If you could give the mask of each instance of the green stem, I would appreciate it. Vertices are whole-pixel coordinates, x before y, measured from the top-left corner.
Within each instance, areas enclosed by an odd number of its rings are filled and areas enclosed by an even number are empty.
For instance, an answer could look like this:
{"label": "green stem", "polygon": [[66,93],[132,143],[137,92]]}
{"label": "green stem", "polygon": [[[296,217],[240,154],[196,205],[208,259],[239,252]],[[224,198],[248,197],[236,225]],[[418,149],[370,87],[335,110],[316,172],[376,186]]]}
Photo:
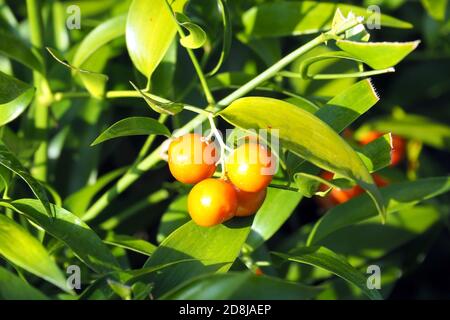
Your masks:
{"label": "green stem", "polygon": [[[300,56],[325,42],[336,35],[322,34],[295,50],[283,58],[263,72],[223,99],[219,101],[215,107],[210,105],[205,109],[209,111],[218,111],[225,107],[235,100],[243,96],[265,81],[274,76],[280,71]],[[111,188],[102,195],[88,210],[82,219],[87,220],[94,218],[104,209],[109,205],[109,203],[138,179],[142,173],[147,171],[153,167],[160,159],[161,146],[159,146],[138,164],[133,166],[134,169],[128,172]],[[208,119],[207,114],[199,114],[185,125],[179,129],[178,134],[180,135],[188,133]],[[349,29],[355,25],[349,25]],[[346,32],[344,29],[339,32]]]}
{"label": "green stem", "polygon": [[[36,93],[36,97],[33,103],[35,112],[34,119],[34,124],[36,129],[39,133],[41,139],[41,143],[34,156],[34,166],[32,172],[35,177],[40,180],[46,181],[47,177],[47,152],[48,146],[47,137],[47,133],[49,117],[49,107],[51,100],[51,92],[45,76],[35,71],[33,72],[34,84],[37,90]],[[30,32],[31,44],[41,52],[43,58],[43,24],[40,9],[39,0],[26,0]]]}

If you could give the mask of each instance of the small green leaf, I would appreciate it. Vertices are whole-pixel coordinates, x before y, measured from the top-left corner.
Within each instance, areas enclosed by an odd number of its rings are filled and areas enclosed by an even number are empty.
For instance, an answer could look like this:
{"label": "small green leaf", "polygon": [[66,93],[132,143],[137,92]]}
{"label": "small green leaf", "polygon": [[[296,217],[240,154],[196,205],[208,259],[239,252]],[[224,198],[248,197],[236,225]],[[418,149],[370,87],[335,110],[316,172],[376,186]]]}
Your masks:
{"label": "small green leaf", "polygon": [[390,134],[386,134],[364,146],[359,150],[357,152],[360,157],[363,161],[370,172],[374,172],[382,169],[390,165],[391,163],[392,140]]}
{"label": "small green leaf", "polygon": [[367,278],[359,271],[351,265],[342,257],[330,250],[324,247],[305,247],[294,251],[294,252],[288,255],[281,253],[274,253],[284,259],[295,262],[311,265],[323,269],[332,273],[361,289],[371,300],[382,300],[381,294],[376,290],[369,289],[367,285]]}
{"label": "small green leaf", "polygon": [[83,84],[92,96],[98,98],[102,98],[104,95],[106,87],[106,83],[109,77],[103,74],[89,71],[81,69],[70,64],[55,50],[50,48],[46,48],[53,58],[66,67],[73,71],[75,75],[79,77]]}
{"label": "small green leaf", "polygon": [[175,285],[205,273],[226,272],[238,256],[242,246],[246,239],[250,230],[251,219],[247,218],[242,218],[229,221],[227,223],[208,228],[198,226],[192,221],[185,224],[170,234],[160,245],[157,249],[147,261],[144,266],[149,267],[186,260],[192,260],[192,261],[172,266],[164,269],[161,273],[155,274],[152,280],[155,284],[154,292],[157,297],[173,288]]}
{"label": "small green leaf", "polygon": [[124,248],[133,251],[149,256],[156,250],[156,246],[144,240],[125,235],[117,235],[110,233],[104,241],[104,243]]}
{"label": "small green leaf", "polygon": [[36,200],[30,199],[22,199],[9,202],[0,202],[1,205],[8,207],[24,215],[29,219],[41,227],[47,232],[67,245],[74,252],[77,257],[93,270],[99,273],[105,273],[119,269],[119,264],[103,242],[93,230],[79,218],[63,208],[57,207],[52,205],[52,209],[55,213],[55,218],[50,218],[45,215],[45,211],[41,203]]}
{"label": "small green leaf", "polygon": [[144,99],[146,101],[150,108],[156,112],[163,114],[174,115],[182,111],[184,107],[183,103],[157,101],[141,90],[134,84],[130,82],[134,89],[139,92]]}
{"label": "small green leaf", "polygon": [[227,122],[244,129],[255,129],[278,130],[278,136],[283,146],[308,161],[326,170],[334,172],[355,181],[365,189],[374,201],[382,218],[385,219],[385,210],[382,198],[371,176],[360,157],[356,153],[331,127],[314,115],[284,101],[262,97],[245,97],[237,100],[219,113]]}
{"label": "small green leaf", "polygon": [[283,280],[278,278],[267,276],[257,276],[249,272],[232,272],[225,274],[216,274],[200,276],[177,287],[162,297],[161,300],[266,300],[299,300],[310,299],[316,296],[322,289]]}
{"label": "small green leaf", "polygon": [[38,240],[33,237],[22,227],[15,222],[4,215],[0,214],[0,255],[4,257],[12,263],[50,282],[65,291],[70,292],[66,285],[65,277],[46,250]]}
{"label": "small green leaf", "polygon": [[220,69],[222,65],[227,58],[231,47],[232,39],[232,23],[228,6],[227,0],[217,0],[218,7],[221,14],[223,27],[223,35],[221,53],[218,61],[214,68],[209,72],[208,71],[207,76],[211,76],[217,73]]}
{"label": "small green leaf", "polygon": [[337,40],[336,45],[341,49],[362,61],[374,69],[386,69],[395,66],[417,47],[420,41],[404,42],[403,43],[397,42],[359,42],[344,40]]}
{"label": "small green leaf", "polygon": [[48,298],[42,293],[14,274],[2,267],[0,267],[0,300],[48,300]]}
{"label": "small green leaf", "polygon": [[0,140],[0,164],[12,172],[16,174],[24,181],[25,181],[35,195],[40,201],[45,209],[46,214],[49,216],[53,216],[54,213],[51,210],[51,209],[45,188],[36,180],[20,162],[9,150]]}
{"label": "small green leaf", "polygon": [[[383,197],[387,204],[387,212],[389,213],[398,211],[404,208],[410,207],[422,201],[450,191],[450,177],[439,177],[437,178],[429,178],[408,182],[393,184],[380,189]],[[370,199],[365,194],[352,199],[349,201],[333,208],[316,223],[308,238],[308,245],[313,245],[331,233],[342,228],[372,217],[376,215],[376,208],[370,203]]]}
{"label": "small green leaf", "polygon": [[[175,36],[177,26],[172,14],[166,4],[166,0],[154,0],[150,1],[144,0],[133,0],[129,8],[126,26],[126,43],[129,54],[133,63],[138,70],[148,78],[150,77],[164,56],[172,41]],[[172,10],[176,12],[182,12],[185,4],[188,0],[175,0],[171,2]]]}
{"label": "small green leaf", "polygon": [[170,132],[165,125],[161,123],[154,119],[147,117],[130,117],[121,120],[112,125],[98,136],[95,140],[90,146],[94,146],[98,144],[108,140],[126,136],[145,135],[153,135],[151,134],[159,135],[170,136]]}
{"label": "small green leaf", "polygon": [[204,30],[198,25],[190,21],[188,17],[181,13],[175,13],[175,17],[179,25],[187,30],[188,30],[189,34],[180,38],[180,42],[184,47],[192,49],[196,49],[202,47],[205,43],[207,39],[207,36]]}
{"label": "small green leaf", "polygon": [[108,278],[107,282],[109,286],[114,292],[115,293],[124,300],[131,300],[132,293],[131,291],[131,287],[123,284],[119,282],[109,279]]}
{"label": "small green leaf", "polygon": [[13,34],[0,29],[0,37],[2,40],[0,43],[0,53],[5,55],[10,58],[15,60],[36,71],[42,74],[44,73],[44,68],[42,62],[42,58],[37,56],[22,40],[14,36]]}
{"label": "small green leaf", "polygon": [[125,33],[126,19],[126,15],[119,15],[121,16],[114,17],[105,21],[100,24],[87,35],[83,39],[76,51],[73,58],[73,66],[77,67],[81,67],[89,58],[94,53],[100,48],[111,41],[124,35]]}
{"label": "small green leaf", "polygon": [[35,90],[33,87],[15,78],[0,72],[0,127],[12,121],[18,117],[27,107],[31,102],[33,98]]}

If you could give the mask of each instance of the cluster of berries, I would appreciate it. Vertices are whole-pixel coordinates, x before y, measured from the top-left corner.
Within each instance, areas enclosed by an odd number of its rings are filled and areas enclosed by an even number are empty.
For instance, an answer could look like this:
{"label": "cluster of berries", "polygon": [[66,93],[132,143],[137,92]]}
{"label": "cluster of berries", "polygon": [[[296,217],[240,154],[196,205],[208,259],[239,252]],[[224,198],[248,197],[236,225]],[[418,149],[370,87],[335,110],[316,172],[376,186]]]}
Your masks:
{"label": "cluster of berries", "polygon": [[201,226],[213,226],[224,222],[235,216],[248,216],[253,214],[260,208],[266,196],[267,188],[273,177],[274,159],[270,151],[256,139],[246,137],[243,143],[233,150],[226,159],[222,177],[216,179],[212,177],[216,169],[216,165],[219,157],[215,143],[198,134],[187,134],[171,141],[168,152],[168,163],[170,171],[176,180],[188,184],[195,184],[188,196],[188,211],[194,222]]}

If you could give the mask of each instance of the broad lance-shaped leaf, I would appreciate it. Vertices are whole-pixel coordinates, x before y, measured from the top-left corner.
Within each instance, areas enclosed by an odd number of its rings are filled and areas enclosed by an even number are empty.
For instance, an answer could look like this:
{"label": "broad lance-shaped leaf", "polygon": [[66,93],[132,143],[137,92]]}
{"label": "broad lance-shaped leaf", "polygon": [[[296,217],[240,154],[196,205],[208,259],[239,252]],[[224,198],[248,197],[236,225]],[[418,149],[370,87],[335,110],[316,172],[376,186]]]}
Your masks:
{"label": "broad lance-shaped leaf", "polygon": [[70,292],[66,285],[66,280],[63,274],[58,267],[49,254],[39,241],[33,237],[21,226],[1,213],[0,215],[0,256],[5,257],[5,259],[35,275],[44,279],[55,285],[63,290]]}
{"label": "broad lance-shaped leaf", "polygon": [[77,257],[93,270],[99,273],[105,273],[119,269],[119,264],[106,246],[94,231],[86,224],[82,220],[63,208],[57,207],[52,205],[52,209],[55,213],[55,218],[50,218],[45,215],[45,211],[41,203],[36,200],[30,199],[21,199],[9,202],[1,202],[0,204],[10,208],[25,216],[45,230],[47,232],[67,245],[73,251]]}
{"label": "broad lance-shaped leaf", "polygon": [[126,20],[126,15],[122,15],[120,16],[114,17],[105,21],[100,24],[94,29],[84,38],[79,46],[76,51],[73,58],[73,66],[77,67],[81,67],[89,58],[93,54],[100,48],[111,41],[124,35],[125,34]]}
{"label": "broad lance-shaped leaf", "polygon": [[210,228],[201,227],[197,225],[192,221],[185,224],[173,232],[161,243],[157,249],[147,261],[144,266],[149,267],[186,260],[193,259],[192,261],[179,264],[166,268],[159,273],[154,275],[149,281],[155,283],[154,293],[156,297],[167,292],[175,286],[196,276],[207,273],[226,272],[238,256],[250,230],[251,218],[236,219]]}
{"label": "broad lance-shaped leaf", "polygon": [[[386,201],[388,213],[395,212],[412,206],[422,201],[450,191],[450,177],[438,177],[436,178],[429,178],[408,182],[393,184],[380,189],[383,197]],[[335,231],[345,227],[375,216],[377,212],[367,195],[364,194],[354,198],[347,202],[333,208],[316,223],[308,238],[307,245],[313,245]]]}
{"label": "broad lance-shaped leaf", "polygon": [[144,240],[125,235],[117,235],[110,233],[104,241],[104,243],[120,247],[143,254],[149,256],[155,251],[157,247],[149,242]]}
{"label": "broad lance-shaped leaf", "polygon": [[3,39],[0,42],[0,53],[23,64],[28,67],[32,69],[41,73],[45,73],[41,59],[37,56],[35,54],[22,40],[17,38],[13,34],[0,29],[0,39]]}
{"label": "broad lance-shaped leaf", "polygon": [[[133,0],[129,8],[126,26],[126,43],[129,54],[133,63],[138,70],[148,78],[149,78],[160,62],[168,49],[176,33],[177,28],[176,23],[166,3],[166,0],[154,0],[150,1],[144,0]],[[185,4],[188,0],[175,0],[170,2],[173,12],[182,12]]]}
{"label": "broad lance-shaped leaf", "polygon": [[18,175],[21,179],[25,181],[32,191],[41,202],[44,208],[45,208],[45,212],[48,216],[52,216],[54,214],[51,209],[45,188],[36,180],[20,162],[10,150],[0,141],[0,164],[12,172]]}
{"label": "broad lance-shaped leaf", "polygon": [[359,42],[344,40],[337,40],[336,45],[341,49],[362,61],[374,69],[386,69],[395,66],[417,47],[420,41],[406,42]]}
{"label": "broad lance-shaped leaf", "polygon": [[55,50],[50,48],[46,48],[51,55],[54,59],[74,72],[75,75],[78,76],[83,84],[92,96],[99,98],[103,97],[105,92],[106,84],[109,78],[106,75],[81,69],[70,64]]}
{"label": "broad lance-shaped leaf", "polygon": [[111,126],[99,135],[91,145],[93,146],[108,140],[120,137],[128,136],[143,135],[150,135],[154,134],[159,135],[163,135],[169,137],[170,133],[169,129],[163,124],[154,119],[147,117],[131,117],[120,120]]}
{"label": "broad lance-shaped leaf", "polygon": [[0,127],[16,119],[27,107],[31,102],[33,98],[35,90],[33,87],[23,82],[0,71]]}
{"label": "broad lance-shaped leaf", "polygon": [[0,300],[49,300],[46,296],[38,290],[33,287],[24,280],[2,267],[0,267]]}
{"label": "broad lance-shaped leaf", "polygon": [[299,300],[310,299],[316,296],[322,288],[303,285],[298,283],[286,281],[278,278],[267,276],[258,276],[248,272],[232,272],[224,274],[212,274],[199,277],[185,283],[177,287],[160,299],[167,300],[249,300],[271,299],[282,300]]}
{"label": "broad lance-shaped leaf", "polygon": [[376,290],[369,289],[367,285],[367,278],[359,271],[351,265],[342,257],[330,250],[324,247],[305,247],[289,254],[275,253],[274,254],[286,260],[310,265],[321,268],[334,274],[361,289],[363,293],[373,300],[382,300],[381,294]]}
{"label": "broad lance-shaped leaf", "polygon": [[185,106],[181,103],[174,102],[168,101],[159,101],[155,99],[154,99],[148,94],[144,92],[135,85],[134,83],[130,82],[130,83],[136,91],[140,93],[140,94],[144,99],[150,108],[156,112],[163,114],[174,115],[182,111],[184,107]]}
{"label": "broad lance-shaped leaf", "polygon": [[364,188],[373,199],[382,218],[385,219],[385,210],[382,198],[368,170],[361,159],[351,147],[329,126],[313,114],[284,101],[263,97],[246,97],[235,101],[219,113],[227,122],[244,129],[260,129],[271,130],[276,129],[280,141],[284,147],[310,162],[326,170],[338,173],[343,176],[355,181]]}
{"label": "broad lance-shaped leaf", "polygon": [[310,34],[330,29],[335,12],[339,8],[344,16],[347,16],[350,11],[356,15],[365,17],[367,22],[372,23],[376,23],[379,16],[381,26],[400,28],[412,28],[411,24],[407,22],[382,14],[376,17],[376,13],[369,11],[365,8],[344,4],[337,4],[328,2],[316,1],[277,1],[270,3],[264,3],[253,7],[244,13],[242,18],[245,29],[245,33],[254,37],[274,37],[294,35]]}

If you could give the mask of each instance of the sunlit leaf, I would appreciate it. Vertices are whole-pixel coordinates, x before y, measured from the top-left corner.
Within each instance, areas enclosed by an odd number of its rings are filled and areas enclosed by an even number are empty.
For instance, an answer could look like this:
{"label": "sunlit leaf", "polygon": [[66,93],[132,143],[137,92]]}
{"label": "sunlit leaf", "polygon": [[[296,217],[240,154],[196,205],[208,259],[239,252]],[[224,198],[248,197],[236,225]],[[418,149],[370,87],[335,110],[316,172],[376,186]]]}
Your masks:
{"label": "sunlit leaf", "polygon": [[179,25],[188,31],[188,34],[180,38],[180,42],[184,47],[192,49],[196,49],[202,47],[205,43],[207,39],[207,36],[204,30],[198,25],[190,21],[188,17],[181,13],[176,13],[175,16]]}
{"label": "sunlit leaf", "polygon": [[141,90],[134,84],[130,82],[134,89],[139,92],[146,102],[150,108],[156,112],[164,114],[173,115],[174,115],[182,111],[184,106],[182,103],[157,101],[157,100],[152,98],[152,97]]}
{"label": "sunlit leaf", "polygon": [[156,246],[147,241],[129,236],[123,235],[109,234],[104,241],[105,243],[116,246],[143,254],[149,256],[156,250]]}

